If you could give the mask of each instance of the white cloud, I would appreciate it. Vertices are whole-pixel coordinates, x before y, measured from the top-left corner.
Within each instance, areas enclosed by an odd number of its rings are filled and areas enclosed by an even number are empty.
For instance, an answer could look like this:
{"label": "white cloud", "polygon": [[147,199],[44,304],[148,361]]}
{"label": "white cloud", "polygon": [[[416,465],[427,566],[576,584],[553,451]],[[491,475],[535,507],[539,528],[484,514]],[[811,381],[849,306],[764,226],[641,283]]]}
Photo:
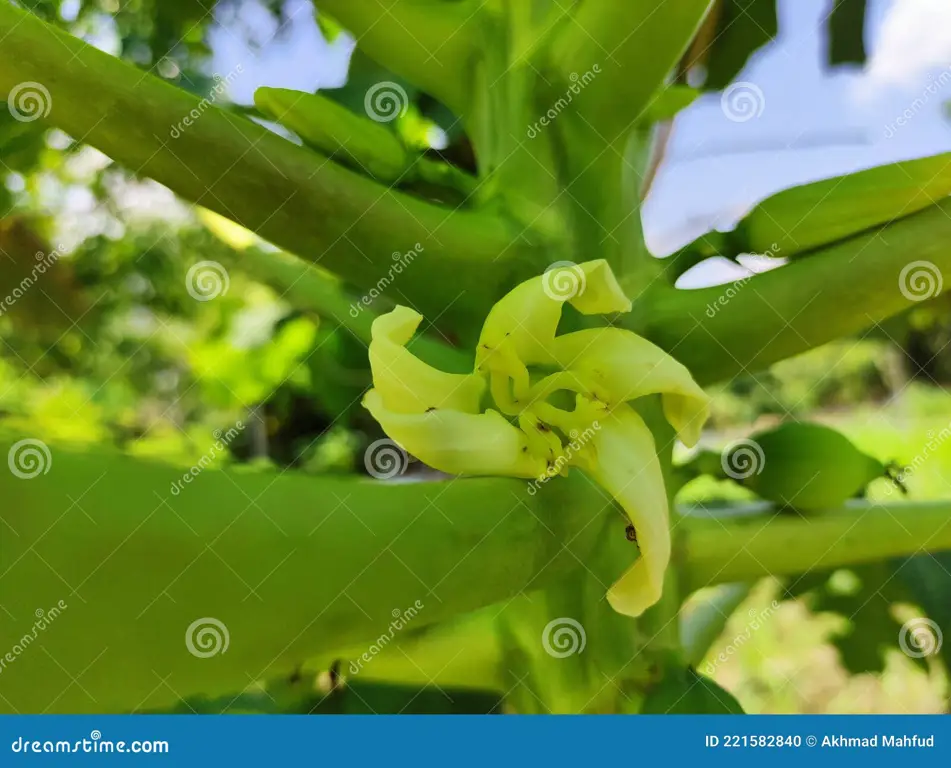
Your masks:
{"label": "white cloud", "polygon": [[867,84],[873,87],[893,85],[903,88],[921,88],[927,73],[942,68],[951,68],[951,2],[947,0],[893,0],[886,12],[881,29],[874,44],[867,72]]}

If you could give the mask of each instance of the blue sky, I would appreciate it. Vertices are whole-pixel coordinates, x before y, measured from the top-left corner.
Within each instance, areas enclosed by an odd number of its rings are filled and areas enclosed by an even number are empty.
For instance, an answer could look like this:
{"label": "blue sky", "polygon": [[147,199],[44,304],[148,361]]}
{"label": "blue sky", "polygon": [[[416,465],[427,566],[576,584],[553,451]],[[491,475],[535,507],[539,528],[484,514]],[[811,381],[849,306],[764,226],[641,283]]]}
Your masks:
{"label": "blue sky", "polygon": [[[823,69],[825,17],[833,0],[781,0],[780,37],[756,55],[737,80],[753,84],[762,94],[762,114],[745,122],[730,121],[724,113],[719,95],[707,95],[680,115],[668,159],[645,210],[645,225],[652,250],[664,254],[713,226],[728,227],[758,200],[793,184],[898,160],[951,150],[951,120],[946,119],[942,103],[951,100],[951,0],[872,0],[865,38],[872,55],[865,70],[841,70],[831,75]],[[289,7],[295,21],[275,39],[273,22],[250,9],[240,21],[241,32],[251,29],[263,45],[253,52],[242,43],[238,26],[214,31],[215,72],[223,75],[242,63],[243,73],[234,83],[233,99],[249,103],[255,88],[264,84],[309,90],[341,84],[350,43],[341,40],[329,47],[319,35],[307,0],[291,0]],[[885,128],[912,107],[915,115],[889,137]]]}

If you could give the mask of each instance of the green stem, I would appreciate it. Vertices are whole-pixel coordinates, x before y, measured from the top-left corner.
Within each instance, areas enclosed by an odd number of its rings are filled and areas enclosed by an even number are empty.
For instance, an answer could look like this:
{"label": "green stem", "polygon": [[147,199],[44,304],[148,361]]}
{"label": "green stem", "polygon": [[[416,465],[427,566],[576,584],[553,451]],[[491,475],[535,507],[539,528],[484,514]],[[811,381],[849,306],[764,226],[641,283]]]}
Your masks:
{"label": "green stem", "polygon": [[933,286],[941,282],[945,291],[951,288],[951,202],[945,202],[894,223],[879,232],[868,233],[834,245],[772,271],[726,285],[696,290],[677,290],[660,282],[623,320],[627,326],[669,350],[704,384],[728,379],[747,370],[755,371],[838,338],[849,336],[915,305],[914,284],[902,283],[902,271],[912,262],[927,262],[924,268],[931,273]]}
{"label": "green stem", "polygon": [[[409,627],[420,627],[505,600],[523,590],[542,588],[588,560],[603,526],[601,496],[585,480],[568,478],[531,497],[522,481],[495,479],[384,483],[357,477],[307,476],[291,472],[189,470],[104,452],[81,452],[52,445],[48,473],[24,480],[9,472],[0,472],[0,498],[4,499],[0,541],[0,647],[10,649],[32,628],[37,611],[65,602],[68,607],[42,634],[42,648],[31,648],[4,667],[0,711],[111,712],[175,704],[179,696],[223,694],[291,671],[306,659],[371,642],[389,631],[394,611],[423,603]],[[227,653],[199,659],[186,648],[186,630],[195,620],[209,617],[224,623],[231,641]],[[192,480],[176,493],[170,489],[186,473]],[[82,685],[70,685],[69,674]]]}
{"label": "green stem", "polygon": [[717,639],[722,633],[730,617],[736,609],[749,595],[752,585],[747,583],[720,584],[713,593],[681,614],[680,622],[682,643],[687,663],[695,666],[699,664]]}
{"label": "green stem", "polygon": [[738,515],[714,519],[687,516],[681,523],[681,547],[685,556],[683,580],[689,590],[727,582],[746,581],[768,576],[786,576],[932,551],[951,550],[951,501],[896,504],[853,503],[844,508],[804,518],[770,512],[765,515]]}
{"label": "green stem", "polygon": [[328,13],[354,35],[360,48],[374,60],[438,98],[457,113],[464,112],[470,85],[466,79],[477,53],[475,41],[480,37],[474,33],[478,26],[478,5],[470,0],[450,3],[422,0],[316,0],[317,9]]}
{"label": "green stem", "polygon": [[[191,202],[196,202],[245,226],[273,243],[321,265],[359,286],[374,286],[392,265],[392,253],[423,247],[415,264],[398,277],[400,291],[426,314],[439,315],[447,327],[467,325],[473,317],[481,317],[517,273],[525,273],[526,241],[508,221],[494,215],[456,210],[424,202],[352,172],[253,123],[204,101],[58,30],[8,3],[0,3],[0,94],[6,94],[22,82],[38,82],[50,92],[48,121],[82,142],[94,146],[134,172],[155,179]],[[466,286],[456,301],[430,289],[433,284]]]}

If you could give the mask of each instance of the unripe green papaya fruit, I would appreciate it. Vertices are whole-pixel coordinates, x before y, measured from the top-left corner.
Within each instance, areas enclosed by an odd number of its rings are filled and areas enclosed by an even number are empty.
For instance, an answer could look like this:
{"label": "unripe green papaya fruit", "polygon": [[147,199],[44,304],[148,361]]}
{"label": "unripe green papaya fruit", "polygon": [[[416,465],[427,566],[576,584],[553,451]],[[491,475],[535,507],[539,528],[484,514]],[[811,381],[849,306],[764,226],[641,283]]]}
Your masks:
{"label": "unripe green papaya fruit", "polygon": [[388,183],[396,181],[407,169],[410,163],[409,153],[395,134],[377,123],[356,114],[339,104],[321,95],[285,89],[264,87],[256,90],[254,96],[255,105],[261,113],[293,131],[307,144],[356,170]]}
{"label": "unripe green papaya fruit", "polygon": [[810,510],[834,507],[861,493],[872,480],[888,475],[885,465],[856,448],[845,436],[833,429],[817,424],[801,422],[787,422],[773,429],[757,433],[747,439],[731,444],[722,454],[722,470],[724,474],[762,498],[799,510]]}

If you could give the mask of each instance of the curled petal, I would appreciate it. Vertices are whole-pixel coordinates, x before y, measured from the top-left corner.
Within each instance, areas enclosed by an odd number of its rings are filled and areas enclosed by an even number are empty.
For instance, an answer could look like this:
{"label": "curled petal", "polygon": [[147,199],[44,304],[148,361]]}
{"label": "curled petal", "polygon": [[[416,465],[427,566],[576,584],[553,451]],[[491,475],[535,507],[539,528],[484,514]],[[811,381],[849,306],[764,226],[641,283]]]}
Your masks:
{"label": "curled petal", "polygon": [[585,470],[621,505],[635,528],[640,555],[633,565],[608,591],[608,601],[617,612],[637,617],[661,598],[664,575],[671,556],[668,504],[663,477],[651,432],[636,412],[628,405],[622,405],[602,417],[592,441],[593,451],[586,451]]}
{"label": "curled petal", "polygon": [[569,302],[583,314],[602,314],[631,311],[631,303],[621,289],[608,263],[603,259],[557,268],[517,285],[492,308],[483,326],[476,358],[477,368],[505,371],[514,377],[518,366],[551,362],[550,345],[554,339],[564,303]]}
{"label": "curled petal", "polygon": [[373,388],[364,396],[363,404],[380,424],[387,435],[409,452],[431,467],[450,474],[477,476],[508,476],[531,478],[540,476],[546,470],[546,460],[532,454],[526,435],[496,411],[490,410],[481,414],[464,413],[454,410],[440,409],[422,413],[397,412],[389,409],[379,391]]}
{"label": "curled petal", "polygon": [[419,414],[433,408],[447,408],[471,414],[478,413],[485,384],[483,377],[475,374],[450,374],[428,365],[406,349],[406,345],[414,335],[422,319],[421,315],[406,306],[398,306],[392,311],[377,318],[372,325],[372,340],[368,351],[374,385],[388,411],[407,414]]}
{"label": "curled petal", "polygon": [[[552,347],[556,363],[574,377],[578,387],[587,387],[590,394],[612,406],[647,395],[660,393],[663,397],[663,407],[666,418],[675,429],[681,441],[690,446],[696,443],[709,413],[709,398],[696,383],[687,369],[659,347],[628,331],[616,328],[598,328],[557,336]],[[555,388],[570,388],[571,378],[557,375],[537,384],[531,397],[537,397]]]}

